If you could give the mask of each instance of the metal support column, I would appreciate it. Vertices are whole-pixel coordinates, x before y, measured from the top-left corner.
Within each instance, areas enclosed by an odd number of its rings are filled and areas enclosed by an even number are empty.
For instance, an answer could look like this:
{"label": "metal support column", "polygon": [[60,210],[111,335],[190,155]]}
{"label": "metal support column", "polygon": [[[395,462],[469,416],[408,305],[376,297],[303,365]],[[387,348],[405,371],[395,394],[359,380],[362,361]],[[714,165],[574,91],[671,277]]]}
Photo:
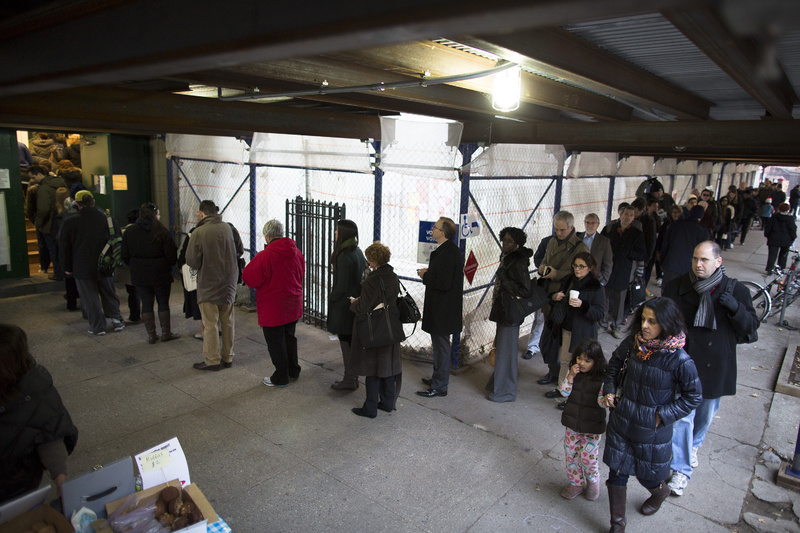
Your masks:
{"label": "metal support column", "polygon": [[615,180],[615,176],[610,176],[609,183],[607,210],[605,224],[607,225],[612,219],[614,212],[614,198]]}
{"label": "metal support column", "polygon": [[[250,192],[250,214],[249,218],[250,234],[250,260],[252,260],[257,253],[256,248],[256,237],[257,233],[256,224],[257,209],[256,204],[256,190],[257,185],[256,178],[256,164],[249,164]],[[256,305],[255,288],[250,288],[250,305],[252,306]]]}
{"label": "metal support column", "polygon": [[[470,187],[470,172],[462,170],[460,174],[461,178],[460,203],[460,210],[459,215],[464,215],[468,214],[469,207]],[[460,333],[452,335],[451,352],[451,368],[460,368],[461,364],[460,355]],[[478,147],[476,143],[469,143],[458,146],[462,156],[462,168],[467,166],[471,163],[472,157]],[[459,248],[461,252],[462,264],[466,261],[466,239],[459,239]],[[457,226],[461,222],[457,220],[456,222]]]}
{"label": "metal support column", "polygon": [[168,159],[167,166],[167,187],[168,209],[168,216],[169,230],[174,240],[177,233],[176,222],[175,223],[176,217],[175,215],[177,208],[175,204],[175,188],[173,168],[173,164],[175,164],[175,159],[174,156]]}
{"label": "metal support column", "polygon": [[554,215],[561,210],[561,201],[563,186],[563,177],[559,176],[556,181],[556,186],[553,211]]}
{"label": "metal support column", "polygon": [[380,167],[381,157],[381,141],[373,141],[373,146],[375,151],[374,190],[373,223],[373,241],[380,241],[381,235],[382,198],[383,171]]}

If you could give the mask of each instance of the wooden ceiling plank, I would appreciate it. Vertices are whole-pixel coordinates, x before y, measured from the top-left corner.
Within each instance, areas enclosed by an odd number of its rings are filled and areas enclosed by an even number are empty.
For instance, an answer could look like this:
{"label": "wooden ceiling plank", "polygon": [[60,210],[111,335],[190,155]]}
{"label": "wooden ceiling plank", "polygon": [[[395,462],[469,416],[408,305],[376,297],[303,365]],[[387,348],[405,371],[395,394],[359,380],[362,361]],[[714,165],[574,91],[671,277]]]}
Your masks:
{"label": "wooden ceiling plank", "polygon": [[669,11],[662,13],[671,23],[758,102],[762,105],[771,117],[782,119],[792,119],[792,104],[798,100],[785,73],[782,69],[776,82],[770,83],[758,75],[758,66],[754,63],[755,52],[750,46],[734,35],[716,13],[704,7]]}
{"label": "wooden ceiling plank", "polygon": [[533,70],[570,81],[580,86],[629,101],[638,105],[657,108],[684,119],[708,119],[711,103],[683,89],[642,70],[587,41],[559,28],[544,28],[534,32],[520,32],[484,37],[460,37],[457,42],[485,50],[505,59],[522,64]]}

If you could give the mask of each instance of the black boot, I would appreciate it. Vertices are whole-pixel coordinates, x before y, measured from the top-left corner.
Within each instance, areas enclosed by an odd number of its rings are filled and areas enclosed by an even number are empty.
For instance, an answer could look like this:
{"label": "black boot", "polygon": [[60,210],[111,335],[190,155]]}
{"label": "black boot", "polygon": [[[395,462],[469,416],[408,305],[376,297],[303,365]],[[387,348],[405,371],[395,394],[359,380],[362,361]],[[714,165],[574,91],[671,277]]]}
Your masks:
{"label": "black boot", "polygon": [[606,481],[609,496],[610,518],[611,526],[608,533],[624,533],[626,524],[626,493],[627,487],[611,485]]}
{"label": "black boot", "polygon": [[652,496],[645,501],[640,509],[641,513],[648,516],[656,513],[660,508],[664,501],[670,493],[670,488],[664,480],[656,489],[648,489]]}
{"label": "black boot", "polygon": [[170,311],[159,311],[158,314],[162,332],[161,339],[162,343],[180,338],[180,334],[174,334],[171,332],[170,315]]}
{"label": "black boot", "polygon": [[155,317],[155,313],[149,312],[151,313],[142,313],[141,317],[148,335],[148,344],[155,344],[158,340],[158,336],[156,332]]}

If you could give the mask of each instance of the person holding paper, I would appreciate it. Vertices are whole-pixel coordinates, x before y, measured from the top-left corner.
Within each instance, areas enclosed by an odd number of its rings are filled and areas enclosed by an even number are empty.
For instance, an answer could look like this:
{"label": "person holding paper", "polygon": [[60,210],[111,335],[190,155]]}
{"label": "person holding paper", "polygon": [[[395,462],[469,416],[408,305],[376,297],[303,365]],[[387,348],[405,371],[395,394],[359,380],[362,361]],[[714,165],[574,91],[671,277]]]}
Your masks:
{"label": "person holding paper", "polygon": [[45,468],[56,483],[60,497],[61,485],[67,478],[66,457],[72,453],[77,442],[78,432],[53,383],[52,377],[44,367],[38,364],[29,351],[26,333],[16,325],[0,324],[0,504],[40,487]]}

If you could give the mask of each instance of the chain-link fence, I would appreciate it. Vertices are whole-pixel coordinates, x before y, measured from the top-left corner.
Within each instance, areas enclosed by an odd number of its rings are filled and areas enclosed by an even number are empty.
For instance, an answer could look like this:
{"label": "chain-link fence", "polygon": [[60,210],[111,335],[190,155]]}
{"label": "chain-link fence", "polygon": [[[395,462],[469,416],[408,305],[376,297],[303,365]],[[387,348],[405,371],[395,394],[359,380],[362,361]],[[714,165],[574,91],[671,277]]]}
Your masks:
{"label": "chain-link fence", "polygon": [[[287,199],[299,198],[346,205],[346,217],[358,225],[362,250],[377,238],[392,250],[391,264],[419,305],[424,304],[424,287],[415,273],[420,266],[420,220],[433,222],[444,215],[460,223],[459,215],[470,215],[479,221],[480,234],[460,241],[465,259],[473,256],[478,265],[472,282],[464,281],[464,327],[457,350],[462,364],[474,361],[489,351],[496,328],[488,319],[491,302],[491,290],[500,255],[499,230],[510,226],[522,228],[527,234],[527,246],[535,250],[542,239],[552,233],[552,216],[560,209],[574,214],[576,231],[582,231],[584,216],[595,212],[603,223],[617,217],[617,205],[634,200],[638,186],[649,176],[589,176],[565,179],[566,154],[561,146],[493,145],[486,147],[459,144],[460,131],[449,125],[423,127],[415,123],[412,135],[404,135],[398,122],[382,143],[351,140],[256,134],[243,164],[240,144],[231,144],[226,154],[227,162],[172,156],[170,162],[178,230],[187,233],[196,223],[196,211],[200,200],[211,199],[219,206],[224,220],[235,225],[243,238],[248,261],[265,245],[261,229],[268,219],[286,220]],[[679,204],[684,204],[692,188],[709,186],[721,192],[738,177],[718,165],[704,167],[707,173],[658,177]],[[403,344],[406,354],[430,355],[430,337],[419,328]],[[242,286],[236,302],[249,304],[253,293]],[[327,256],[314,259],[323,273]],[[318,315],[317,324],[324,328],[324,316]],[[530,317],[520,331],[530,328]],[[607,157],[595,158],[605,165]]]}

